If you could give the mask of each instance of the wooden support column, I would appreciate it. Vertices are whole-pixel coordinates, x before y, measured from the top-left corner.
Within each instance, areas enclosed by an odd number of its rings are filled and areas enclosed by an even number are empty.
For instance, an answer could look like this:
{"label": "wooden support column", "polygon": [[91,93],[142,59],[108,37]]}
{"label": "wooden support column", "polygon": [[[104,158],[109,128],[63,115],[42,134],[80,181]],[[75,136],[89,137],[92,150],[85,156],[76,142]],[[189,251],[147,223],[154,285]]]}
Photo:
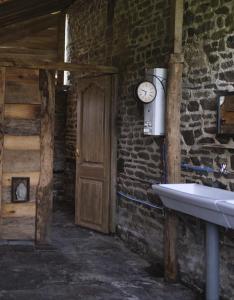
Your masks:
{"label": "wooden support column", "polygon": [[[4,123],[4,107],[5,89],[5,68],[0,68],[0,228],[1,226],[1,219],[2,213],[1,215],[2,199],[2,177],[3,159],[3,151],[4,133],[4,129],[3,131],[4,126],[3,121]],[[0,234],[1,232],[1,227],[0,229]]]}
{"label": "wooden support column", "polygon": [[[173,42],[173,52],[170,57],[169,66],[169,71],[167,95],[166,125],[167,163],[167,173],[168,183],[177,183],[181,182],[181,158],[180,135],[180,109],[181,101],[182,79],[183,65],[182,42],[183,16],[183,0],[172,0],[173,13],[172,17],[173,21],[173,34],[172,38]],[[164,234],[164,256],[165,278],[167,281],[176,282],[178,274],[176,247],[178,220],[176,214],[172,211],[167,210],[166,214]]]}
{"label": "wooden support column", "polygon": [[39,183],[37,193],[37,203],[36,226],[36,242],[40,244],[47,244],[50,240],[50,229],[52,213],[53,195],[53,165],[54,131],[54,121],[55,99],[55,91],[54,72],[47,70],[40,70],[39,82],[40,86],[41,98],[41,111],[42,109],[41,118],[41,169]]}

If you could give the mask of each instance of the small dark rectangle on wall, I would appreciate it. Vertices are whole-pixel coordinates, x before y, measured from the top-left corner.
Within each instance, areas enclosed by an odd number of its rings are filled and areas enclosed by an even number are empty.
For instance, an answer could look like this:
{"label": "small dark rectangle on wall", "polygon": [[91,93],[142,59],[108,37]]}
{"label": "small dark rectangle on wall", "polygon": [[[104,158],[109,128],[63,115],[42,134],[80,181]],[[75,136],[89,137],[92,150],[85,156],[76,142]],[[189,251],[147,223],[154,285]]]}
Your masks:
{"label": "small dark rectangle on wall", "polygon": [[17,203],[28,202],[30,198],[30,178],[28,177],[12,177],[12,187],[11,185],[12,193],[12,201],[13,203]]}
{"label": "small dark rectangle on wall", "polygon": [[220,94],[217,99],[217,134],[220,135],[225,135],[234,136],[234,93],[232,92],[225,92],[227,93]]}

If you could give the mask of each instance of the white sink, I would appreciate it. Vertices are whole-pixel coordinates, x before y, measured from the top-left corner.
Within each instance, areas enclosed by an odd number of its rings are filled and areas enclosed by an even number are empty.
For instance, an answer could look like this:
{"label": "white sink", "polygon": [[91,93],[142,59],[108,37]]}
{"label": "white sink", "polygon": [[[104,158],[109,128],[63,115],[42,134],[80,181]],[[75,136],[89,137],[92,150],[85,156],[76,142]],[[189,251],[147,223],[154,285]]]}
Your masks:
{"label": "white sink", "polygon": [[228,227],[230,228],[234,228],[234,200],[225,200],[223,201],[219,201],[217,204],[220,211],[222,212],[226,219],[227,224],[228,222]]}
{"label": "white sink", "polygon": [[162,201],[165,206],[171,209],[191,215],[212,223],[220,225],[226,227],[230,228],[234,228],[234,193],[229,191],[197,184],[162,184],[158,185],[152,185],[153,188],[160,197]]}

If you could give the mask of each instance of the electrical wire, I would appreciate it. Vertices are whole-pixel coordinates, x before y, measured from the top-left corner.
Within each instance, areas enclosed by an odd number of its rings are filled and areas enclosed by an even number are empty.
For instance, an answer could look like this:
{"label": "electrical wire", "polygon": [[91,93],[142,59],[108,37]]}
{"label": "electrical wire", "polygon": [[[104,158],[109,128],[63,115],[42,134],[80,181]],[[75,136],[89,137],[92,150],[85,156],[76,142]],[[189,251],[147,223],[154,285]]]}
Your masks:
{"label": "electrical wire", "polygon": [[[163,77],[156,75],[152,74],[148,74],[148,73],[145,75],[155,77],[160,83],[162,86],[164,93],[165,97],[166,95],[166,91],[165,87],[163,83],[164,80],[165,82],[165,79]],[[159,78],[161,77],[162,79]]]}

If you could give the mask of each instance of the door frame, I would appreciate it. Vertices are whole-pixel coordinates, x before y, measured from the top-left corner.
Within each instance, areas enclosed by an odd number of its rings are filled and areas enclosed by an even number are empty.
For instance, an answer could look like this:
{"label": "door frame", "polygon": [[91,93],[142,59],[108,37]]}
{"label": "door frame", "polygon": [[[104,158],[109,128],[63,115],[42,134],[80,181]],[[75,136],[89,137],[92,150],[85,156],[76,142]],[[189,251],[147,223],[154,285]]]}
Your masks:
{"label": "door frame", "polygon": [[[116,201],[117,197],[116,193],[117,189],[116,185],[117,181],[117,122],[116,124],[117,111],[118,79],[118,69],[114,67],[109,66],[86,64],[76,64],[60,62],[42,63],[21,63],[14,61],[0,62],[0,71],[4,72],[6,67],[22,68],[29,69],[36,69],[41,70],[51,76],[51,72],[60,71],[66,71],[83,74],[85,72],[92,74],[101,74],[98,76],[111,76],[111,86],[112,90],[111,105],[111,142],[111,154],[110,177],[110,204],[109,211],[110,215],[109,222],[109,227],[110,233],[114,233],[116,230]],[[41,224],[43,228],[41,228],[36,217],[37,230],[39,229],[40,235],[38,231],[35,241],[37,243],[48,243],[50,240],[50,234],[51,220],[52,208],[51,201],[49,201],[48,209],[46,216]],[[47,191],[49,194],[49,198],[51,197],[53,190],[51,185],[47,186]],[[2,150],[1,131],[0,134],[0,157],[2,154]],[[53,112],[54,106],[54,98],[52,95],[51,99],[52,103],[51,107]],[[53,94],[53,88],[55,88],[55,84],[50,84],[51,93]],[[2,93],[0,90],[0,107],[2,104]],[[0,110],[0,125],[2,125],[1,114]],[[0,194],[0,212],[1,210],[1,196]],[[50,159],[53,155],[53,150],[50,154]],[[53,173],[49,179],[53,180]],[[0,174],[1,172],[1,160],[0,162]],[[0,193],[1,191],[1,180],[0,182]],[[52,116],[54,118],[54,111]],[[53,132],[51,132],[52,136]]]}
{"label": "door frame", "polygon": [[[99,76],[97,78],[110,76],[110,100],[109,98],[110,104],[110,161],[109,174],[110,178],[109,183],[109,204],[108,202],[109,208],[108,229],[109,233],[116,233],[116,203],[117,195],[116,197],[117,186],[116,188],[117,180],[117,128],[116,124],[117,108],[117,97],[118,79],[117,75],[109,74],[104,74]],[[76,203],[78,178],[77,177],[77,169],[76,169],[75,190],[75,201]],[[89,76],[87,77],[83,77],[77,78],[77,81],[82,80],[86,80],[94,78],[94,79],[98,76]],[[77,125],[79,124],[78,109],[78,101],[77,104]],[[77,168],[77,157],[76,159],[76,168]],[[76,132],[76,137],[78,136],[78,132]],[[76,149],[77,147],[77,139],[76,141]],[[78,129],[81,126],[77,126]]]}
{"label": "door frame", "polygon": [[116,75],[110,75],[111,77],[111,89],[112,93],[111,102],[111,136],[111,154],[110,177],[110,212],[109,225],[110,233],[115,233],[116,231],[116,221],[117,205],[116,200],[117,202],[117,108],[118,86],[118,76]]}

